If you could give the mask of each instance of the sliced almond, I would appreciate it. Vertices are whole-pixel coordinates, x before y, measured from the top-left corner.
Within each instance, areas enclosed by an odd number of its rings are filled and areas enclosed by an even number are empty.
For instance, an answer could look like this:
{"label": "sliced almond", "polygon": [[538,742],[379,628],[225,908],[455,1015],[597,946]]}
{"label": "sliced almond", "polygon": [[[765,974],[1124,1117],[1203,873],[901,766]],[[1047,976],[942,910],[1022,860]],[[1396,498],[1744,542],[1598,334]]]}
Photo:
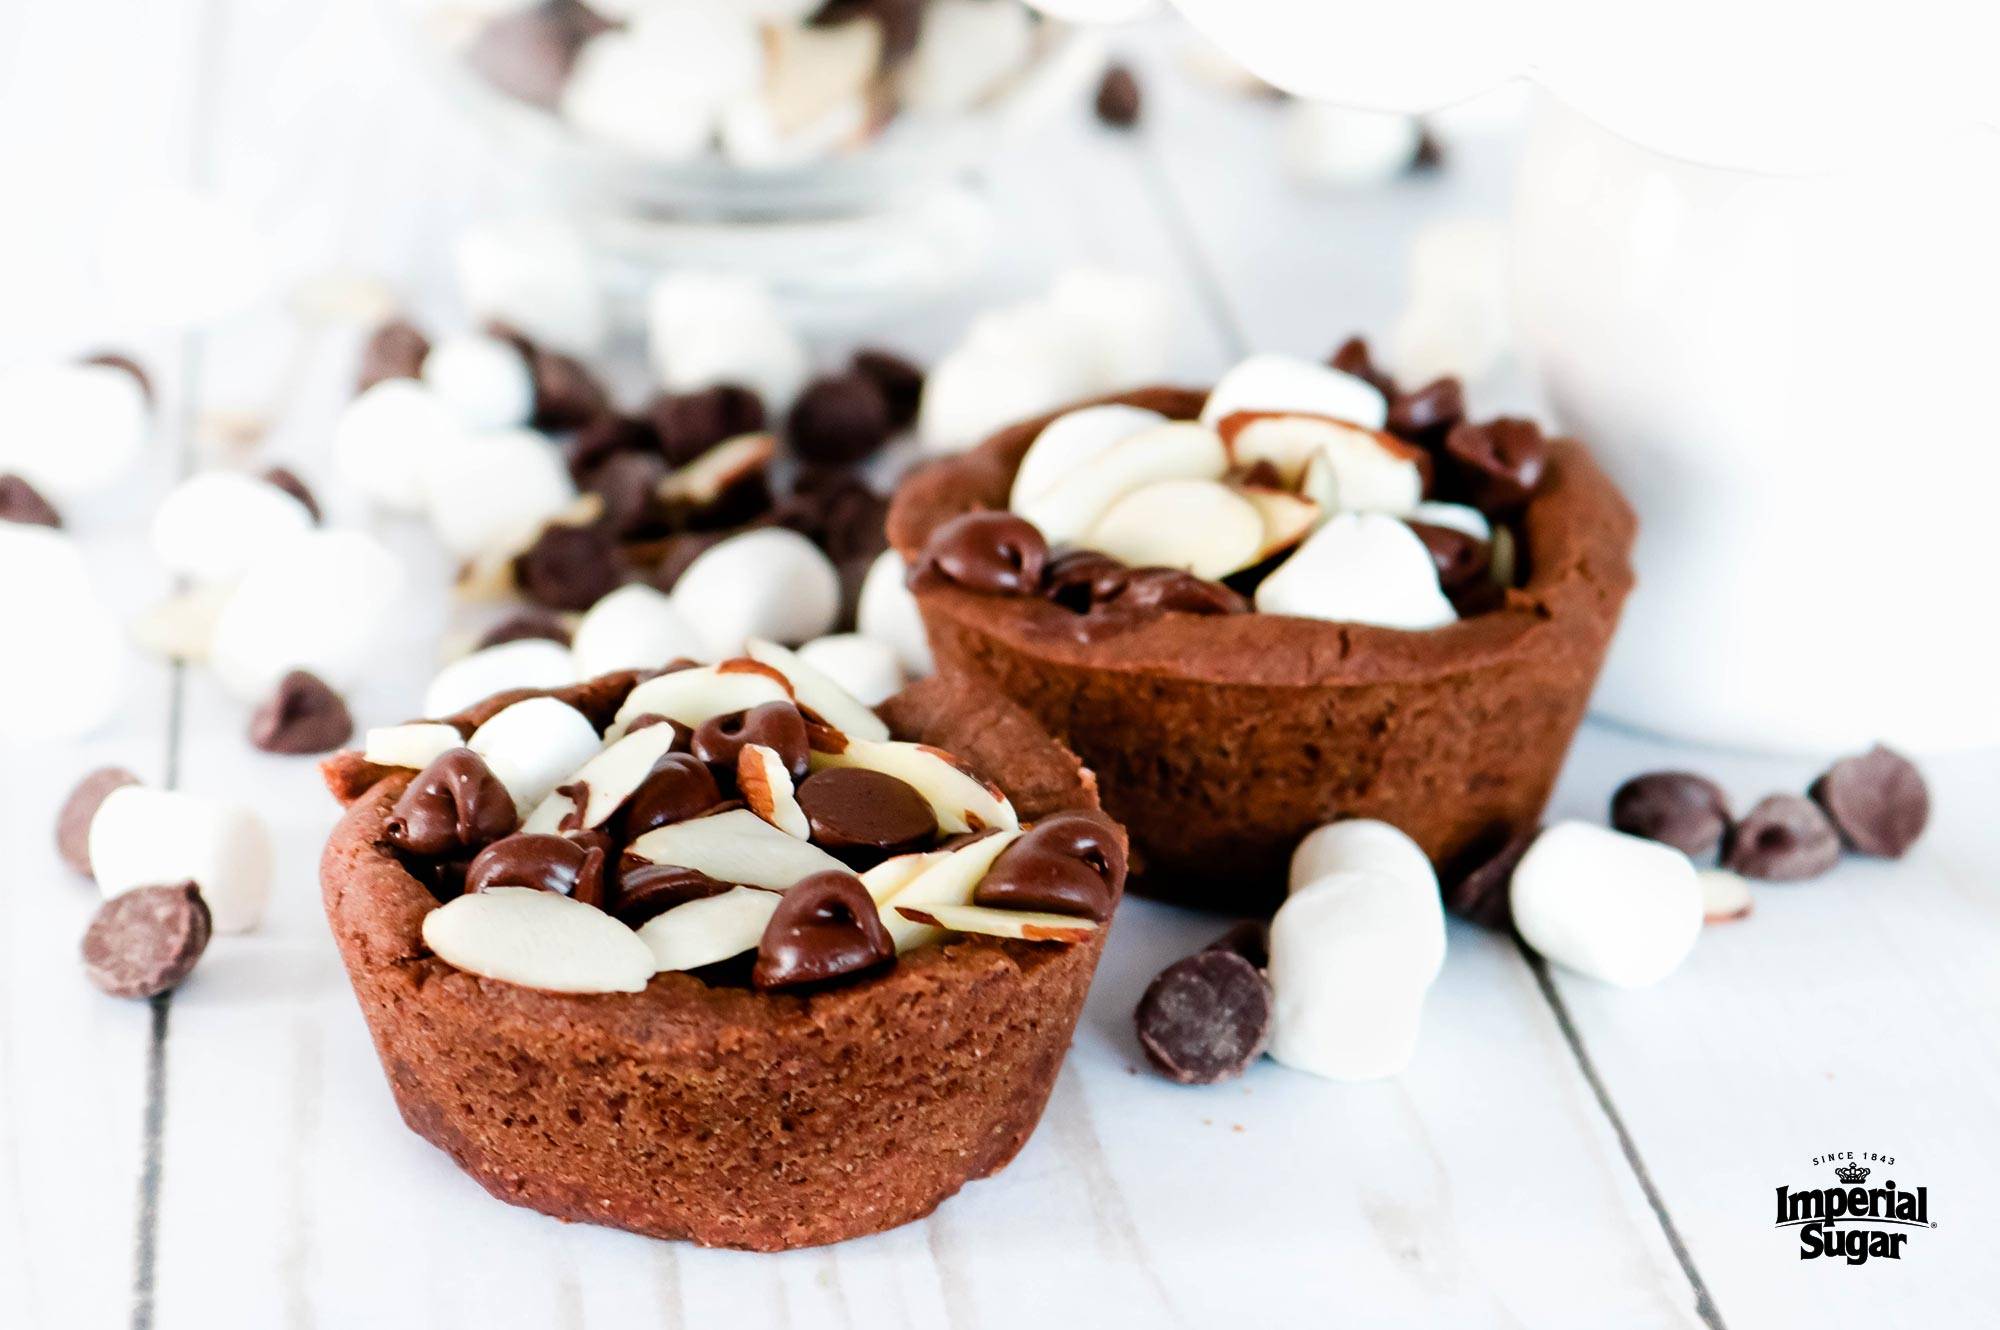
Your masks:
{"label": "sliced almond", "polygon": [[556,892],[508,887],[460,896],[425,915],[422,927],[423,941],[438,957],[462,971],[531,988],[568,993],[637,992],[643,990],[656,967],[653,953],[632,929],[597,908]]}
{"label": "sliced almond", "polygon": [[447,751],[465,745],[465,740],[455,726],[438,722],[416,722],[393,726],[372,728],[367,733],[364,746],[364,756],[368,762],[378,765],[421,770]]}
{"label": "sliced almond", "polygon": [[764,745],[745,744],[739,752],[737,771],[738,790],[750,811],[780,830],[801,840],[810,839],[810,824],[796,798],[790,771],[776,751]]}
{"label": "sliced almond", "polygon": [[904,854],[885,859],[859,875],[859,879],[879,906],[883,904],[914,881],[917,877],[950,855],[951,851],[931,851]]}
{"label": "sliced almond", "polygon": [[1262,463],[1272,466],[1286,486],[1300,486],[1306,469],[1313,459],[1322,455],[1326,421],[1315,417],[1278,414],[1245,414],[1232,416],[1222,423],[1221,434],[1227,444],[1233,465],[1241,470]]}
{"label": "sliced almond", "polygon": [[1319,363],[1281,354],[1265,353],[1251,356],[1231,368],[1216,382],[1200,413],[1201,422],[1214,428],[1234,414],[1287,412],[1349,421],[1372,430],[1386,424],[1387,404],[1383,394],[1367,381]]}
{"label": "sliced almond", "polygon": [[634,687],[618,710],[611,733],[622,734],[630,721],[642,715],[658,714],[693,729],[708,719],[775,701],[794,702],[794,697],[780,675],[761,666],[754,670],[735,668],[739,662],[725,662],[719,665],[690,667],[650,679]]}
{"label": "sliced almond", "polygon": [[1212,430],[1190,422],[1171,422],[1132,433],[1074,468],[1049,490],[1027,501],[1015,511],[1036,525],[1051,544],[1078,541],[1118,499],[1143,487],[1166,480],[1220,480],[1229,467],[1229,456],[1221,440]]}
{"label": "sliced almond", "polygon": [[1055,488],[1070,472],[1136,432],[1169,422],[1158,412],[1122,404],[1109,403],[1083,407],[1057,417],[1040,431],[1016,468],[1008,506],[1016,511]]}
{"label": "sliced almond", "polygon": [[1732,921],[1746,917],[1752,910],[1752,896],[1746,881],[1736,873],[1720,868],[1711,868],[1698,871],[1697,876],[1701,887],[1705,923],[1712,924]]}
{"label": "sliced almond", "polygon": [[1286,490],[1238,483],[1231,488],[1257,510],[1263,529],[1259,550],[1253,562],[1260,562],[1302,541],[1318,524],[1323,509],[1315,502]]}
{"label": "sliced almond", "polygon": [[664,476],[656,487],[656,496],[666,505],[700,510],[711,506],[735,487],[748,481],[767,467],[775,455],[776,441],[772,434],[742,434],[717,444],[690,462]]}
{"label": "sliced almond", "polygon": [[1135,567],[1178,567],[1204,578],[1217,579],[1257,562],[1264,537],[1264,524],[1258,509],[1235,490],[1215,480],[1168,480],[1146,485],[1119,498],[1092,524],[1082,543]]}
{"label": "sliced almond", "polygon": [[[526,833],[549,834],[600,827],[638,790],[660,757],[672,747],[675,735],[671,725],[649,726],[616,740],[581,767],[534,808],[520,828]],[[578,800],[566,790],[580,789],[584,797],[580,808]]]}
{"label": "sliced almond", "polygon": [[632,841],[626,852],[652,863],[693,869],[718,881],[781,892],[809,875],[826,871],[847,872],[847,867],[820,848],[778,829],[748,809],[733,809],[657,828]]}
{"label": "sliced almond", "polygon": [[892,906],[892,911],[913,922],[949,931],[1034,941],[1075,942],[1087,940],[1099,925],[1089,919],[1050,913],[1006,910],[972,905],[899,906]]}
{"label": "sliced almond", "polygon": [[1423,480],[1420,450],[1386,433],[1337,422],[1324,422],[1327,431],[1322,447],[1332,467],[1339,511],[1378,512],[1400,515],[1412,512],[1422,500]]}
{"label": "sliced almond", "polygon": [[193,663],[206,662],[219,618],[233,588],[226,586],[199,586],[173,595],[142,612],[131,628],[134,641],[145,652],[165,659]]}
{"label": "sliced almond", "polygon": [[900,953],[942,937],[940,929],[898,913],[899,906],[929,908],[937,906],[970,905],[978,885],[999,855],[1023,833],[1017,830],[995,833],[945,853],[884,901],[878,896],[878,905],[886,905],[880,914]]}
{"label": "sliced almond", "polygon": [[750,657],[778,671],[789,683],[800,704],[812,710],[823,720],[849,738],[879,741],[889,739],[889,727],[869,708],[788,648],[762,639],[750,639],[745,646]]}
{"label": "sliced almond", "polygon": [[1018,817],[1004,794],[996,787],[965,770],[950,754],[926,745],[892,740],[877,742],[852,740],[839,752],[814,751],[810,757],[814,768],[852,766],[883,772],[911,785],[931,804],[945,835],[994,828],[1009,830],[1019,827]]}
{"label": "sliced almond", "polygon": [[656,971],[683,971],[722,961],[756,948],[781,898],[780,893],[748,887],[736,887],[729,891],[690,901],[659,914],[641,926],[637,936],[649,949]]}

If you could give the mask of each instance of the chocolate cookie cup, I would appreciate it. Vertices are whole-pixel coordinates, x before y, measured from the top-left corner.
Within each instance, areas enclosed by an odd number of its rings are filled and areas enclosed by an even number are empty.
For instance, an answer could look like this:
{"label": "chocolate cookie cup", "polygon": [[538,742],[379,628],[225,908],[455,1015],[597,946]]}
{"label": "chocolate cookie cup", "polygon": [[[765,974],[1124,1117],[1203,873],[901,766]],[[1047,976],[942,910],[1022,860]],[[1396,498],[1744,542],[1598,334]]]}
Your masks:
{"label": "chocolate cookie cup", "polygon": [[[658,972],[640,992],[579,995],[518,986],[455,969],[424,945],[424,918],[441,905],[388,846],[390,812],[414,775],[344,752],[324,764],[328,787],[348,808],[324,851],[321,888],[329,921],[403,1119],[497,1197],[557,1217],[715,1246],[776,1250],[828,1244],[921,1219],[968,1181],[993,1174],[1011,1160],[1038,1122],[1071,1038],[1102,946],[1103,928],[1067,946],[967,934],[906,952],[892,965],[837,987],[795,993],[708,982],[692,973]],[[970,680],[930,680],[909,687],[877,708],[893,735],[950,750],[989,775],[1025,820],[1098,807],[1094,777],[1020,709]],[[602,730],[641,676],[626,672],[546,694],[570,703]],[[537,692],[504,693],[453,719],[462,730]]]}
{"label": "chocolate cookie cup", "polygon": [[[1379,817],[1407,831],[1447,875],[1538,820],[1581,719],[1632,579],[1628,557],[1636,522],[1627,503],[1577,442],[1551,443],[1546,474],[1517,522],[1525,577],[1494,607],[1433,629],[1414,631],[1262,613],[1150,612],[1093,631],[1081,615],[1042,596],[978,594],[939,578],[919,578],[915,595],[941,672],[986,680],[1030,710],[1099,775],[1106,809],[1126,827],[1133,844],[1133,890],[1232,913],[1270,910],[1284,898],[1287,857],[1305,831],[1340,816]],[[892,501],[889,538],[911,565],[939,527],[966,512],[1005,508],[1022,456],[1057,413],[1006,429],[967,454],[933,464],[908,479]],[[1205,392],[1155,386],[1104,400],[1187,421],[1201,414]]]}

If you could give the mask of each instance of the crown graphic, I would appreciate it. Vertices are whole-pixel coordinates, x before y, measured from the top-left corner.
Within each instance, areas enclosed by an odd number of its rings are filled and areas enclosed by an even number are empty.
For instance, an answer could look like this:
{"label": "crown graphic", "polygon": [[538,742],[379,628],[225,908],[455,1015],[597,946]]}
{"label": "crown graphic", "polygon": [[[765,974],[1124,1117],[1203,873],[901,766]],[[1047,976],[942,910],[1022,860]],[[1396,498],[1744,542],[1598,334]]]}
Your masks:
{"label": "crown graphic", "polygon": [[1870,1169],[1860,1165],[1850,1164],[1835,1168],[1837,1178],[1842,1182],[1847,1184],[1856,1185],[1863,1183],[1869,1175]]}

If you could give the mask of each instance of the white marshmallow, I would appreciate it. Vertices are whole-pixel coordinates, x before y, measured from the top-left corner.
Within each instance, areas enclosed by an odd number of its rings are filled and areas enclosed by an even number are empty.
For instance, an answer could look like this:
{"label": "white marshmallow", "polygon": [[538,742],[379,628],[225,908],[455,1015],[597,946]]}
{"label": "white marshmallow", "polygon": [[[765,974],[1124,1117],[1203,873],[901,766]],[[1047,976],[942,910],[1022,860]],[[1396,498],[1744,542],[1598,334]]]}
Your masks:
{"label": "white marshmallow", "polygon": [[106,488],[130,472],[150,432],[148,403],[136,377],[115,365],[79,364],[22,364],[0,372],[0,473],[17,473],[57,502],[79,498]]}
{"label": "white marshmallow", "polygon": [[1468,505],[1429,500],[1416,504],[1407,515],[1407,520],[1455,530],[1483,542],[1492,540],[1493,529],[1489,519],[1478,510]]}
{"label": "white marshmallow", "polygon": [[1376,513],[1342,513],[1330,519],[1258,586],[1254,600],[1259,612],[1421,631],[1455,622],[1456,612],[1441,590],[1434,560],[1417,535],[1399,519]]}
{"label": "white marshmallow", "polygon": [[510,793],[524,814],[597,754],[601,745],[600,736],[585,715],[555,697],[528,698],[507,706],[479,726],[465,744],[480,755]]}
{"label": "white marshmallow", "polygon": [[514,429],[461,437],[447,442],[423,458],[427,511],[435,533],[448,550],[462,558],[515,552],[529,544],[544,525],[568,508],[576,497],[576,489],[557,447],[546,437],[531,430]]}
{"label": "white marshmallow", "polygon": [[1563,822],[1541,833],[1514,870],[1509,894],[1514,925],[1524,940],[1541,955],[1578,972],[1621,987],[1640,987],[1660,981],[1673,972],[1690,953],[1703,924],[1702,886],[1688,857],[1671,847],[1583,822]]}
{"label": "white marshmallow", "polygon": [[714,129],[714,108],[661,76],[660,67],[671,59],[634,29],[605,31],[585,42],[562,89],[559,112],[586,135],[659,162],[674,163],[695,159],[706,150]]}
{"label": "white marshmallow", "polygon": [[1332,103],[1295,99],[1285,105],[1281,152],[1287,174],[1298,184],[1341,188],[1368,186],[1392,180],[1409,170],[1417,157],[1422,139],[1421,126],[1413,116],[1352,108]]}
{"label": "white marshmallow", "polygon": [[355,531],[313,530],[298,535],[265,561],[250,566],[222,609],[211,644],[210,659],[226,688],[245,700],[264,698],[289,669],[307,669],[338,689],[355,685],[375,663],[374,653],[385,629],[404,606],[405,573],[398,558],[372,537]]}
{"label": "white marshmallow", "polygon": [[1022,457],[1010,493],[1009,508],[1016,510],[1055,488],[1064,477],[1129,436],[1167,421],[1159,412],[1121,404],[1102,404],[1064,413],[1045,426]]}
{"label": "white marshmallow", "polygon": [[748,275],[684,270],[666,274],[654,284],[648,300],[648,348],[652,363],[665,388],[679,393],[730,382],[754,389],[774,415],[784,412],[810,373],[805,347],[780,312],[767,287]]}
{"label": "white marshmallow", "polygon": [[488,647],[445,665],[433,678],[424,696],[423,712],[426,717],[439,718],[453,715],[499,692],[514,689],[555,689],[577,682],[579,677],[570,651],[561,644],[544,639],[523,639]]}
{"label": "white marshmallow", "polygon": [[423,917],[423,941],[437,956],[461,971],[526,987],[565,993],[640,992],[655,971],[653,953],[633,930],[601,910],[560,893],[505,886],[457,897]]}
{"label": "white marshmallow", "polygon": [[1379,390],[1360,378],[1308,360],[1266,352],[1246,358],[1224,374],[1211,391],[1199,416],[1202,423],[1214,427],[1228,416],[1242,411],[1325,416],[1370,429],[1384,428],[1388,404]]}
{"label": "white marshmallow", "polygon": [[826,555],[806,537],[784,528],[764,528],[732,536],[700,554],[676,580],[671,595],[674,607],[705,645],[707,657],[718,660],[741,652],[747,639],[759,637],[790,644],[825,635],[833,626],[840,610],[840,576]]}
{"label": "white marshmallow", "polygon": [[260,817],[241,806],[182,792],[126,785],[105,798],[89,828],[89,861],[100,889],[106,898],[143,886],[195,881],[210,911],[217,933],[251,932],[262,920],[269,892],[272,856],[268,834]]}
{"label": "white marshmallow", "polygon": [[254,564],[269,559],[277,548],[315,525],[310,511],[295,496],[261,479],[236,472],[216,471],[190,477],[170,491],[156,512],[150,529],[154,553],[170,571],[209,585],[233,582]]}
{"label": "white marshmallow", "polygon": [[1378,871],[1351,868],[1322,877],[1292,894],[1271,921],[1268,973],[1274,996],[1274,1033],[1269,1052],[1278,1062],[1342,1082],[1394,1076],[1406,1067],[1414,1053],[1425,996],[1437,972],[1442,920],[1434,889],[1427,899],[1407,882]]}
{"label": "white marshmallow", "polygon": [[425,504],[425,479],[432,454],[462,440],[465,431],[454,411],[422,383],[404,377],[380,381],[355,397],[340,413],[332,434],[332,460],[338,480],[382,507],[405,513],[421,512]]}
{"label": "white marshmallow", "polygon": [[620,587],[598,600],[584,615],[574,631],[571,649],[579,676],[587,678],[618,670],[656,669],[680,657],[700,659],[705,656],[701,640],[667,595],[641,582]]}
{"label": "white marshmallow", "polygon": [[974,321],[962,342],[933,366],[925,381],[916,430],[926,449],[950,452],[970,448],[998,429],[1109,387],[1094,380],[1095,356],[1083,329],[1050,302],[1042,299],[986,312]]}
{"label": "white marshmallow", "polygon": [[0,734],[21,739],[64,737],[85,733],[107,720],[121,703],[132,656],[116,619],[99,597],[77,544],[63,532],[38,526],[0,522],[0,622],[10,625],[10,637],[0,649]]}
{"label": "white marshmallow", "polygon": [[864,706],[872,708],[879,705],[904,685],[905,675],[896,650],[888,643],[857,633],[845,633],[821,637],[798,647],[798,657]]}
{"label": "white marshmallow", "polygon": [[461,333],[437,340],[423,359],[421,380],[472,429],[497,430],[523,425],[532,415],[536,392],[531,370],[520,351],[511,343],[483,333]]}
{"label": "white marshmallow", "polygon": [[984,101],[1025,64],[1033,46],[1034,21],[1025,6],[1013,3],[988,3],[984,0],[937,0],[926,9],[920,39],[903,72],[901,88],[905,106],[922,113],[959,113]]}
{"label": "white marshmallow", "polygon": [[1082,332],[1093,353],[1093,391],[1110,391],[1159,381],[1169,367],[1169,336],[1173,323],[1168,292],[1158,280],[1136,274],[1100,269],[1072,269],[1059,276],[1048,297],[1055,310]]}
{"label": "white marshmallow", "polygon": [[485,221],[466,230],[455,243],[453,255],[462,302],[475,317],[503,322],[539,343],[575,356],[588,356],[600,349],[608,333],[608,312],[586,247],[574,227],[555,217],[519,216]]}
{"label": "white marshmallow", "polygon": [[928,677],[936,669],[919,608],[907,585],[907,571],[899,553],[891,548],[878,556],[864,577],[857,608],[857,628],[861,635],[891,647],[905,672],[912,678]]}
{"label": "white marshmallow", "polygon": [[1377,872],[1437,894],[1439,884],[1429,859],[1415,841],[1394,825],[1377,819],[1351,818],[1324,825],[1307,834],[1295,849],[1290,862],[1289,889],[1292,893],[1337,870],[1360,869]]}

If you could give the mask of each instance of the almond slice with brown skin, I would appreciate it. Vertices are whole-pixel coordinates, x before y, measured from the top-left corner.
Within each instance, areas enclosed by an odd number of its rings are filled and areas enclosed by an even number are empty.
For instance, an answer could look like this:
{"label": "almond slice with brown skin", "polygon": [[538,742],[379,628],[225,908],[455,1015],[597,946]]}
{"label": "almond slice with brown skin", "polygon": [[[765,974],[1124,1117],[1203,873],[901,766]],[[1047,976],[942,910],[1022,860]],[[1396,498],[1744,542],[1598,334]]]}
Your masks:
{"label": "almond slice with brown skin", "polygon": [[1257,508],[1239,493],[1214,479],[1182,479],[1156,482],[1131,491],[1113,503],[1093,524],[1081,543],[1135,567],[1170,567],[1183,569],[1198,577],[1217,579],[1257,562],[1264,539],[1264,522]]}
{"label": "almond slice with brown skin", "polygon": [[664,476],[656,487],[656,495],[666,505],[698,510],[710,507],[731,490],[768,466],[776,452],[776,438],[769,433],[739,435],[718,443],[690,462]]}
{"label": "almond slice with brown skin", "polygon": [[813,711],[826,723],[850,738],[877,741],[887,740],[890,736],[888,726],[869,708],[791,650],[778,644],[760,639],[752,639],[745,644],[751,658],[777,671],[786,679],[801,705]]}
{"label": "almond slice with brown skin", "polygon": [[783,760],[775,750],[760,744],[745,744],[738,754],[737,777],[738,790],[750,811],[780,830],[801,840],[810,839],[810,824],[796,797],[790,774]]}
{"label": "almond slice with brown skin", "polygon": [[914,922],[954,932],[1027,940],[1070,943],[1086,940],[1100,925],[1089,919],[1043,912],[1017,911],[970,905],[899,906],[892,906],[892,911]]}
{"label": "almond slice with brown skin", "polygon": [[795,701],[789,685],[779,673],[753,660],[737,659],[710,666],[697,666],[654,677],[635,686],[618,710],[611,733],[619,736],[636,717],[654,713],[675,721],[693,730],[712,717],[746,710],[771,701]]}
{"label": "almond slice with brown skin", "polygon": [[536,834],[554,834],[600,827],[629,799],[650,774],[655,763],[673,746],[675,734],[672,726],[652,725],[616,740],[593,757],[536,806],[522,825],[521,831]]}
{"label": "almond slice with brown skin", "polygon": [[1287,490],[1248,484],[1234,484],[1232,490],[1256,509],[1262,523],[1263,533],[1259,549],[1252,563],[1258,563],[1299,543],[1317,526],[1323,511],[1318,503]]}
{"label": "almond slice with brown skin", "polygon": [[781,830],[746,808],[725,811],[659,827],[635,839],[625,852],[651,863],[689,868],[722,882],[781,891],[816,872],[848,872],[848,868],[819,847]]}
{"label": "almond slice with brown skin", "polygon": [[884,923],[901,953],[942,937],[940,929],[897,912],[899,907],[906,906],[928,910],[937,906],[970,905],[979,884],[1001,852],[1023,834],[1016,830],[992,834],[947,852],[887,898],[886,903],[878,897]]}

